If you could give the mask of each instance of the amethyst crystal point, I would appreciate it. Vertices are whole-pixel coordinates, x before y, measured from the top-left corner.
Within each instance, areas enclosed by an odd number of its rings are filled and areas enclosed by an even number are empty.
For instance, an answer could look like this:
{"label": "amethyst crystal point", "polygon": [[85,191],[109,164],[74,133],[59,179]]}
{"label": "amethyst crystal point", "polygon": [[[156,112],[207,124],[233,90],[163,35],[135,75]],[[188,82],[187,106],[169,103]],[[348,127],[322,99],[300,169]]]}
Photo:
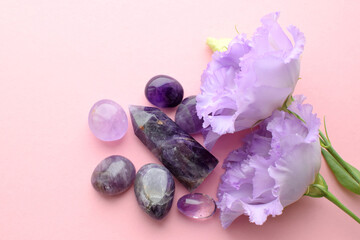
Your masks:
{"label": "amethyst crystal point", "polygon": [[95,169],[93,173],[91,178],[91,182],[94,188],[99,192],[106,195],[114,195],[119,194],[127,190],[131,186],[134,181],[135,177],[135,168],[131,161],[121,156],[115,155],[106,158],[99,163]]}
{"label": "amethyst crystal point", "polygon": [[177,205],[179,211],[186,216],[197,219],[201,219],[210,217],[211,216],[215,213],[216,209],[216,204],[214,200],[209,196],[201,193],[192,193],[185,195],[178,200]]}
{"label": "amethyst crystal point", "polygon": [[187,133],[161,111],[158,108],[137,106],[130,106],[130,114],[135,134],[153,153],[176,178],[190,191],[191,191],[198,187],[212,171],[219,161]]}
{"label": "amethyst crystal point", "polygon": [[145,88],[145,95],[149,102],[153,104],[158,107],[163,107],[165,108],[170,107],[174,107],[180,104],[183,98],[184,93],[183,88],[179,82],[173,78],[169,76],[163,75],[158,75],[149,80]]}
{"label": "amethyst crystal point", "polygon": [[202,129],[203,120],[198,118],[196,108],[196,96],[192,96],[185,98],[179,106],[176,112],[175,118],[175,122],[184,130],[188,133],[190,134],[194,134],[199,133]]}
{"label": "amethyst crystal point", "polygon": [[171,208],[173,200],[175,189],[175,184],[172,176],[170,172],[164,167],[160,165],[151,163],[141,167],[137,173],[134,187],[135,193],[136,198],[139,205],[147,214],[156,219],[161,219],[167,215]]}

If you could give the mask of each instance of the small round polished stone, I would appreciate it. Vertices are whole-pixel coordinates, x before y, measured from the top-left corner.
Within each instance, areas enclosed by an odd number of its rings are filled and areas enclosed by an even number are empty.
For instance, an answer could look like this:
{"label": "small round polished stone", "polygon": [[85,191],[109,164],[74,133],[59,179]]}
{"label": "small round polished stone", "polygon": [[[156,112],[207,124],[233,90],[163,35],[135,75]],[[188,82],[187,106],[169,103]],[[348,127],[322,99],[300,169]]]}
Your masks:
{"label": "small round polished stone", "polygon": [[186,98],[185,98],[179,106],[176,112],[175,118],[175,122],[184,130],[188,133],[191,134],[195,134],[201,132],[202,128],[203,120],[198,118],[196,108],[196,96],[190,96]]}
{"label": "small round polished stone", "polygon": [[93,172],[91,179],[91,182],[95,190],[105,195],[110,195],[110,196],[119,194],[125,191],[133,184],[135,177],[135,168],[132,162],[126,158],[122,156],[117,155],[113,155],[106,158],[99,163]]}
{"label": "small round polished stone", "polygon": [[145,88],[145,95],[149,102],[158,107],[167,108],[176,106],[180,104],[183,98],[184,93],[183,88],[179,82],[173,78],[169,76],[163,75],[158,75],[150,79]]}
{"label": "small round polished stone", "polygon": [[192,193],[185,195],[178,200],[177,205],[179,211],[186,216],[191,218],[198,219],[202,219],[211,217],[215,212],[216,210],[216,204],[214,200],[209,196],[201,193]]}
{"label": "small round polished stone", "polygon": [[156,164],[151,163],[147,164],[140,168],[136,175],[134,187],[135,195],[138,203],[141,208],[150,216],[158,220],[159,220],[165,217],[171,209],[175,190],[175,185],[174,180],[171,174],[164,166]]}
{"label": "small round polished stone", "polygon": [[125,134],[128,128],[128,121],[127,116],[125,112],[121,106],[115,102],[111,100],[104,99],[99,101],[94,104],[89,113],[88,122],[90,129],[97,138],[103,141],[113,141],[121,139]]}

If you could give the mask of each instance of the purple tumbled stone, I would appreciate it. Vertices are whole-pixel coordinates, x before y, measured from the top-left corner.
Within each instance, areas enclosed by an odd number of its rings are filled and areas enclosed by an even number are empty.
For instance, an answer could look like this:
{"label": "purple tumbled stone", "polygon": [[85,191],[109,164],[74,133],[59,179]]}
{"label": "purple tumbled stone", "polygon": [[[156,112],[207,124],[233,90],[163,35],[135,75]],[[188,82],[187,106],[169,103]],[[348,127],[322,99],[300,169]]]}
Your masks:
{"label": "purple tumbled stone", "polygon": [[121,106],[115,102],[111,100],[104,99],[99,101],[94,104],[89,113],[88,122],[90,129],[97,138],[104,141],[113,141],[121,139],[125,134],[128,128],[128,121],[127,116],[125,112]]}
{"label": "purple tumbled stone", "polygon": [[214,169],[218,163],[217,159],[192,137],[182,129],[164,113],[157,108],[138,106],[130,106],[129,109],[135,135],[140,139],[143,143],[163,164],[173,175],[176,178],[190,191],[192,191],[197,188]]}
{"label": "purple tumbled stone", "polygon": [[202,128],[203,120],[198,118],[196,108],[196,96],[190,96],[186,98],[185,98],[179,106],[176,112],[175,118],[175,122],[184,130],[188,133],[191,134],[195,134],[201,132]]}
{"label": "purple tumbled stone", "polygon": [[135,168],[131,161],[124,157],[116,155],[108,157],[101,161],[94,170],[91,178],[91,182],[94,188],[99,192],[106,195],[114,195],[119,194],[125,191],[133,184],[135,177]]}
{"label": "purple tumbled stone", "polygon": [[175,185],[174,180],[170,172],[164,167],[157,164],[151,163],[147,164],[140,168],[136,175],[134,187],[135,194],[137,201],[139,205],[147,214],[156,219],[160,219],[164,218],[171,209],[175,190]]}
{"label": "purple tumbled stone", "polygon": [[149,102],[158,107],[166,108],[169,107],[174,107],[180,104],[183,98],[184,93],[183,88],[179,82],[173,78],[169,76],[163,75],[158,75],[150,79],[145,88],[145,95]]}
{"label": "purple tumbled stone", "polygon": [[214,200],[209,196],[201,193],[191,193],[186,195],[185,195],[178,200],[177,205],[179,211],[186,216],[196,219],[201,219],[210,217],[215,213],[216,209],[216,204]]}

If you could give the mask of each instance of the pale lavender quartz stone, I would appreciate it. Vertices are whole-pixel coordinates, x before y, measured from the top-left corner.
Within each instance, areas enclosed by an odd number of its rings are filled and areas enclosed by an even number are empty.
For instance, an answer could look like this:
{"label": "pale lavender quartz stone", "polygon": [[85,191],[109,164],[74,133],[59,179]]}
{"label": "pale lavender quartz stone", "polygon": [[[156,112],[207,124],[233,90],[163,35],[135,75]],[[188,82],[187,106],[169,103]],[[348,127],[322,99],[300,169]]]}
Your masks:
{"label": "pale lavender quartz stone", "polygon": [[125,112],[121,106],[112,100],[105,99],[99,101],[94,104],[89,113],[88,122],[90,129],[97,138],[103,141],[113,141],[121,139],[125,134],[128,128],[128,121],[127,116]]}
{"label": "pale lavender quartz stone", "polygon": [[125,191],[133,184],[135,177],[135,168],[132,162],[126,158],[122,156],[117,155],[113,155],[104,159],[98,164],[93,173],[91,178],[91,182],[96,191],[106,195],[114,195],[119,194]]}
{"label": "pale lavender quartz stone", "polygon": [[134,187],[135,195],[138,203],[141,208],[150,216],[155,219],[159,220],[163,218],[167,215],[171,208],[175,191],[175,185],[174,180],[170,172],[164,167],[157,164],[151,163],[147,164],[140,168],[136,175]]}
{"label": "pale lavender quartz stone", "polygon": [[200,133],[203,128],[202,129],[203,120],[198,117],[196,109],[196,96],[194,95],[195,96],[190,96],[184,99],[180,105],[178,107],[175,117],[175,121],[181,128],[187,132],[187,133],[192,134]]}
{"label": "pale lavender quartz stone", "polygon": [[202,219],[211,217],[215,212],[216,210],[216,204],[214,200],[209,196],[201,193],[191,193],[186,195],[185,195],[178,200],[177,205],[179,211],[186,216],[196,219]]}

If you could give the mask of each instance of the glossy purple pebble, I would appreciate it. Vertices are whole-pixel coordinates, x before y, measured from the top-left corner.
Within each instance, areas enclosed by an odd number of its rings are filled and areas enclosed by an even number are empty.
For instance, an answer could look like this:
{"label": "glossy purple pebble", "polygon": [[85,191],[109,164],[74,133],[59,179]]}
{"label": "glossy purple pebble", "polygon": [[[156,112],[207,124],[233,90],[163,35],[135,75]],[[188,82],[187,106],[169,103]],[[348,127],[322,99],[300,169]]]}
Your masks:
{"label": "glossy purple pebble", "polygon": [[215,212],[216,210],[216,204],[214,200],[209,196],[201,193],[191,193],[186,195],[185,195],[178,200],[177,205],[179,211],[186,216],[196,219],[202,219],[211,217]]}
{"label": "glossy purple pebble", "polygon": [[170,210],[172,206],[175,189],[175,183],[173,178],[171,174],[164,166],[152,163],[142,166],[137,172],[134,186],[134,190],[137,201],[140,207],[150,216],[155,219],[159,220],[163,218],[167,215]]}
{"label": "glossy purple pebble", "polygon": [[184,130],[188,133],[191,134],[195,134],[201,132],[202,128],[203,120],[198,118],[196,108],[196,96],[190,96],[186,98],[185,98],[179,106],[176,112],[175,118],[175,122]]}
{"label": "glossy purple pebble", "polygon": [[121,139],[125,134],[128,128],[128,121],[127,116],[125,112],[121,106],[112,100],[105,99],[99,101],[94,104],[89,113],[88,122],[90,129],[97,138],[104,141],[113,141]]}
{"label": "glossy purple pebble", "polygon": [[179,82],[173,78],[169,76],[163,75],[158,75],[150,79],[145,88],[145,95],[149,102],[158,107],[166,108],[170,107],[174,107],[180,104],[183,98],[184,93],[183,88]]}
{"label": "glossy purple pebble", "polygon": [[121,193],[127,190],[133,183],[135,179],[135,168],[132,162],[126,158],[122,156],[117,155],[113,155],[106,158],[99,163],[93,172],[91,179],[91,182],[95,190],[105,195],[116,195]]}

